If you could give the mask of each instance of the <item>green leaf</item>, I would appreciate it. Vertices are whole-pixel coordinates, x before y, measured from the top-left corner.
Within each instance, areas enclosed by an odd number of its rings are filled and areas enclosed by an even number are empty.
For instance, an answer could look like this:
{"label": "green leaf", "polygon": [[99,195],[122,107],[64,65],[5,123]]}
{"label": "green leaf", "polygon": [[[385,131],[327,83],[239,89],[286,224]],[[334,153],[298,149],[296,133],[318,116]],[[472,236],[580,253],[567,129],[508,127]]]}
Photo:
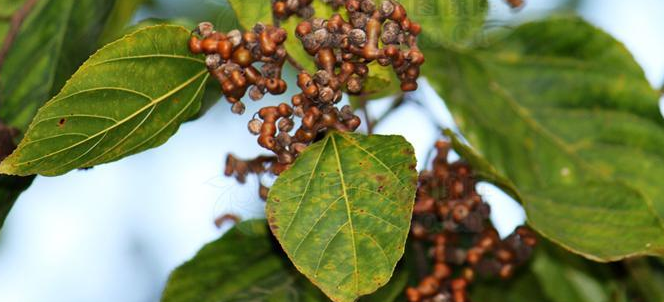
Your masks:
{"label": "green leaf", "polygon": [[268,221],[272,231],[296,267],[334,301],[353,301],[360,296],[370,294],[388,282],[398,260],[402,257],[410,223],[417,178],[415,168],[416,162],[412,146],[400,136],[366,136],[358,134],[331,132],[322,140],[310,146],[298,158],[291,168],[281,174],[271,189],[266,206]]}
{"label": "green leaf", "polygon": [[481,180],[486,181],[500,188],[516,200],[522,202],[521,197],[517,189],[511,180],[510,180],[503,175],[475,150],[470,146],[461,141],[459,137],[455,133],[448,129],[445,129],[444,134],[451,139],[452,146],[455,152],[457,152],[463,160],[470,164],[476,177]]}
{"label": "green leaf", "polygon": [[640,254],[664,255],[664,229],[661,218],[664,213],[664,187],[661,180],[664,176],[664,121],[659,113],[657,92],[648,84],[642,71],[627,50],[611,37],[578,18],[557,18],[521,26],[511,34],[478,51],[451,50],[442,48],[428,52],[424,73],[449,104],[467,138],[492,164],[518,187],[531,225],[546,237],[572,251],[598,261],[609,261]]}
{"label": "green leaf", "polygon": [[0,228],[1,230],[5,220],[14,203],[18,197],[23,191],[29,187],[32,182],[34,178],[33,176],[26,177],[10,176],[4,175],[0,175]]}
{"label": "green leaf", "polygon": [[420,46],[425,48],[446,45],[461,45],[466,44],[472,40],[482,30],[488,11],[489,6],[487,0],[399,0],[403,5],[407,12],[409,17],[422,25],[423,36],[419,42]]}
{"label": "green leaf", "polygon": [[[472,290],[473,300],[489,302],[496,301],[523,302],[541,301],[556,302],[617,302],[626,297],[626,289],[624,285],[624,275],[609,266],[593,262],[568,252],[543,239],[538,245],[528,266],[520,269],[513,278],[506,280],[486,280],[478,279]],[[632,294],[632,301],[640,301],[637,297]]]}
{"label": "green leaf", "polygon": [[18,34],[0,71],[0,98],[1,102],[0,119],[9,125],[25,131],[30,121],[39,107],[60,89],[66,80],[76,69],[95,49],[97,38],[114,1],[80,0],[44,0],[37,3],[23,23]]}
{"label": "green leaf", "polygon": [[237,20],[242,27],[248,30],[253,28],[258,23],[269,24],[273,24],[272,11],[272,5],[271,0],[253,0],[249,1],[245,0],[227,0],[236,14]]}
{"label": "green leaf", "polygon": [[[161,302],[196,302],[267,301],[281,302],[286,301],[325,301],[323,294],[292,268],[282,254],[275,250],[264,220],[254,220],[240,223],[219,239],[208,244],[199,251],[196,256],[175,270],[170,276],[162,297]],[[243,231],[250,228],[251,232]]]}
{"label": "green leaf", "polygon": [[23,140],[13,154],[0,164],[0,173],[21,175],[40,174],[49,176],[62,174],[74,169],[105,163],[161,145],[174,133],[182,122],[198,111],[208,73],[202,59],[189,53],[186,42],[190,32],[182,27],[170,26],[156,26],[144,29],[106,46],[90,58],[72,77],[60,93],[40,109]]}
{"label": "green leaf", "polygon": [[[199,302],[262,301],[272,301],[276,302],[293,301],[308,302],[329,301],[324,294],[293,268],[281,250],[276,249],[265,220],[250,220],[238,224],[219,239],[203,247],[196,256],[176,269],[170,276],[162,297],[161,302],[186,302],[195,301]],[[401,270],[389,284],[374,294],[361,299],[362,302],[394,302],[404,289],[408,274]]]}
{"label": "green leaf", "polygon": [[[471,290],[471,301],[494,302],[556,302],[548,297],[542,290],[542,286],[531,272],[520,274],[509,280],[498,280],[491,282],[484,282],[474,285]],[[579,302],[577,301],[567,301],[570,302]]]}

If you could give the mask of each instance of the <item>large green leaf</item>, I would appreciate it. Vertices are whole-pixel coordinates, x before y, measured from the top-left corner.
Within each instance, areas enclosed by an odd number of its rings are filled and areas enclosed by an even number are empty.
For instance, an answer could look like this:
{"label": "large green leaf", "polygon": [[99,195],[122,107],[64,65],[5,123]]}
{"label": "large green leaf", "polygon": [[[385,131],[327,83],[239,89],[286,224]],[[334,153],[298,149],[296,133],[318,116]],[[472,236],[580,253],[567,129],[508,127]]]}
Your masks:
{"label": "large green leaf", "polygon": [[208,74],[202,59],[189,53],[186,42],[190,32],[182,27],[170,26],[156,26],[144,29],[106,46],[90,58],[74,75],[60,93],[39,110],[23,140],[13,154],[0,164],[0,173],[23,175],[35,174],[58,175],[77,168],[87,167],[116,160],[162,144],[175,132],[181,123],[198,110]]}
{"label": "large green leaf", "polygon": [[[265,220],[252,220],[240,223],[219,239],[203,247],[196,256],[175,270],[170,277],[162,297],[162,302],[213,302],[247,301],[302,302],[319,302],[329,301],[325,295],[291,266],[285,255],[275,245],[269,232]],[[374,294],[360,299],[364,302],[394,302],[403,290],[407,279],[407,273],[401,270],[389,284]]]}
{"label": "large green leaf", "polygon": [[418,22],[422,25],[423,37],[419,42],[421,46],[428,47],[433,47],[443,45],[457,45],[466,44],[472,40],[482,30],[488,11],[489,6],[487,0],[398,0],[406,9],[409,17]]}
{"label": "large green leaf", "polygon": [[271,189],[266,207],[267,217],[273,233],[297,268],[334,301],[354,301],[357,297],[371,293],[386,283],[390,278],[397,262],[402,256],[411,218],[417,176],[412,146],[400,136],[366,136],[358,134],[331,132],[325,138],[309,147],[298,158],[292,167],[280,175]]}
{"label": "large green leaf", "polygon": [[428,52],[425,74],[449,104],[467,138],[486,158],[515,183],[521,193],[530,224],[543,235],[575,252],[598,261],[617,260],[628,256],[642,254],[664,255],[664,229],[660,215],[664,214],[664,122],[659,112],[657,92],[649,86],[642,71],[625,48],[611,37],[580,19],[567,17],[527,24],[484,49],[473,51],[452,50],[441,48]]}
{"label": "large green leaf", "polygon": [[[195,257],[178,268],[172,273],[162,296],[162,302],[191,302],[270,301],[278,302],[287,301],[325,301],[323,294],[292,268],[282,254],[275,250],[264,220],[254,220],[241,223],[229,231],[224,236],[202,248]],[[244,230],[251,229],[250,233]]]}
{"label": "large green leaf", "polygon": [[95,50],[98,35],[115,1],[79,0],[44,0],[37,3],[23,23],[0,71],[0,119],[9,125],[25,131],[30,121],[39,107],[60,89],[65,81],[88,56]]}

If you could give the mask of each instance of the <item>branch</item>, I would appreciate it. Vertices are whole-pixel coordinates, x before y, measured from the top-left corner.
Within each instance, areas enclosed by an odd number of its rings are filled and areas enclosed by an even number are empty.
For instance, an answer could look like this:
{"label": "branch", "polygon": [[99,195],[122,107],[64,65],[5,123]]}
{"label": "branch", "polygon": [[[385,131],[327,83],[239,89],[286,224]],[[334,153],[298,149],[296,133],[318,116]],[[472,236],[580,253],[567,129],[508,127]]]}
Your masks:
{"label": "branch", "polygon": [[9,29],[0,49],[0,71],[2,68],[3,64],[10,49],[13,44],[23,22],[32,10],[38,1],[39,0],[27,0],[11,17]]}
{"label": "branch", "polygon": [[368,109],[367,108],[367,98],[365,94],[362,94],[358,96],[362,112],[363,112],[367,125],[367,134],[371,135],[372,133],[373,135],[373,129],[374,123],[371,121]]}
{"label": "branch", "polygon": [[286,56],[286,60],[295,68],[300,72],[306,71],[306,69],[289,54],[287,52]]}
{"label": "branch", "polygon": [[378,117],[378,118],[373,121],[372,126],[376,127],[375,126],[380,123],[391,114],[393,110],[397,108],[404,103],[405,98],[403,93],[402,93],[393,100],[389,108]]}

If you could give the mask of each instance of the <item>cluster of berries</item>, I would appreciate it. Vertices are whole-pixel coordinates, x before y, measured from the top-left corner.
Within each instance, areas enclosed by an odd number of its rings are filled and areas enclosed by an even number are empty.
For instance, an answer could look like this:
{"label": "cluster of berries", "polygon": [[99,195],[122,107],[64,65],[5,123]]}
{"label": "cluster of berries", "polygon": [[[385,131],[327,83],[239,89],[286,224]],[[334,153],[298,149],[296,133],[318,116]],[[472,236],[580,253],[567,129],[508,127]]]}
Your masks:
{"label": "cluster of berries", "polygon": [[481,276],[498,276],[502,278],[510,278],[516,267],[526,262],[530,257],[537,242],[536,235],[529,228],[522,226],[516,229],[514,233],[502,240],[489,221],[490,208],[475,190],[476,181],[470,167],[465,163],[460,161],[448,163],[447,156],[450,149],[449,143],[440,140],[436,145],[437,151],[432,170],[421,172],[411,231],[412,238],[419,244],[427,246],[433,265],[431,271],[421,279],[417,287],[407,287],[406,295],[409,302],[469,302],[467,287],[475,279],[477,273]]}
{"label": "cluster of berries", "polygon": [[286,19],[294,14],[305,19],[311,18],[315,13],[313,8],[311,4],[314,0],[272,0],[272,8],[275,17],[281,20]]}
{"label": "cluster of berries", "polygon": [[[277,106],[267,106],[258,111],[248,123],[248,128],[251,133],[258,136],[258,144],[277,155],[245,161],[228,155],[225,174],[244,182],[248,174],[261,174],[267,172],[278,175],[292,164],[297,156],[308,146],[330,130],[345,131],[355,131],[361,122],[348,105],[337,109],[337,103],[341,100],[343,91],[353,94],[362,94],[364,83],[369,74],[369,64],[374,61],[383,66],[392,66],[401,81],[401,90],[410,91],[417,89],[417,81],[424,58],[415,41],[422,27],[409,19],[403,6],[392,0],[385,1],[377,7],[372,0],[331,0],[325,1],[335,8],[345,6],[350,22],[345,21],[339,14],[334,14],[329,20],[310,18],[313,14],[310,0],[274,0],[272,8],[275,16],[280,20],[295,14],[305,18],[296,28],[295,34],[301,41],[305,50],[313,57],[318,69],[313,75],[302,69],[296,81],[301,93],[294,95],[290,104],[282,103]],[[211,23],[203,22],[195,29],[189,42],[191,53],[204,53],[209,71],[220,81],[224,95],[232,105],[232,111],[240,115],[246,108],[240,100],[248,90],[251,100],[261,99],[265,93],[280,94],[286,91],[286,84],[281,78],[282,67],[288,56],[283,44],[288,35],[282,28],[258,23],[251,31],[243,33],[234,30],[225,34],[216,32]],[[294,117],[301,118],[301,123],[296,130]],[[263,63],[260,71],[254,67],[254,63]]]}
{"label": "cluster of berries", "polygon": [[[375,61],[384,66],[392,66],[401,82],[401,90],[410,91],[417,89],[416,81],[420,73],[420,66],[424,61],[424,56],[417,46],[417,37],[421,31],[421,26],[409,19],[403,6],[395,1],[387,0],[376,6],[372,0],[346,0],[344,4],[349,16],[349,23],[340,14],[335,14],[328,20],[317,18],[301,22],[296,29],[296,35],[302,42],[303,46],[308,53],[313,56],[319,69],[326,71],[330,79],[326,86],[337,92],[345,84],[348,92],[352,94],[359,94],[362,90],[362,84],[368,75],[368,64]],[[335,73],[335,68],[339,68],[339,73]]]}
{"label": "cluster of berries", "polygon": [[[236,29],[224,34],[216,31],[210,22],[203,22],[194,30],[189,42],[189,50],[196,55],[202,53],[206,55],[206,64],[209,71],[221,84],[222,91],[228,101],[232,104],[232,112],[242,114],[246,108],[240,100],[249,89],[249,95],[252,100],[259,100],[268,92],[275,95],[284,93],[287,88],[286,82],[281,79],[282,68],[287,54],[283,44],[288,34],[284,29],[258,23],[251,31],[242,33]],[[260,71],[252,65],[257,62],[263,62]]]}

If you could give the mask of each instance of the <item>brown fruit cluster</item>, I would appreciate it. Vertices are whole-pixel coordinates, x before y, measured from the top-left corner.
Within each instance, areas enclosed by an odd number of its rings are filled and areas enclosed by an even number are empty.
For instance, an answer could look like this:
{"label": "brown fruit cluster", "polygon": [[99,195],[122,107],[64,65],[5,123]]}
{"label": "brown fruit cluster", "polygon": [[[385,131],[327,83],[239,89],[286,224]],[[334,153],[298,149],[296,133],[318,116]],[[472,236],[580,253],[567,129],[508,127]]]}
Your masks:
{"label": "brown fruit cluster", "polygon": [[315,13],[313,8],[311,4],[314,0],[272,0],[272,9],[276,18],[283,20],[295,14],[302,18],[307,19],[311,18]]}
{"label": "brown fruit cluster", "polygon": [[[260,175],[268,172],[277,175],[281,173],[286,167],[285,165],[278,163],[276,156],[260,156],[250,160],[243,160],[236,158],[233,154],[227,155],[224,174],[229,177],[234,177],[239,183],[245,183],[246,179],[249,174]],[[259,188],[259,195],[261,199],[266,200],[269,190],[269,188],[260,183]]]}
{"label": "brown fruit cluster", "polygon": [[513,9],[518,9],[522,8],[525,4],[525,0],[505,0],[509,6]]}
{"label": "brown fruit cluster", "polygon": [[528,260],[537,241],[535,234],[525,226],[518,227],[514,233],[502,240],[489,221],[490,208],[475,191],[476,182],[471,169],[466,163],[460,161],[448,164],[447,157],[450,147],[446,141],[440,141],[436,144],[437,152],[431,171],[423,171],[420,176],[420,185],[417,192],[411,234],[416,243],[428,247],[429,253],[427,259],[432,259],[433,267],[416,287],[407,288],[406,295],[409,302],[432,302],[436,301],[469,302],[467,289],[477,276],[498,276],[505,279],[511,277],[516,267],[523,264]]}
{"label": "brown fruit cluster", "polygon": [[[342,131],[354,131],[360,124],[360,118],[355,116],[349,106],[345,106],[340,110],[331,104],[320,104],[304,103],[299,95],[295,95],[293,99],[294,108],[284,102],[276,106],[268,106],[263,108],[257,113],[258,117],[251,120],[248,124],[249,131],[253,134],[258,135],[258,143],[263,147],[274,152],[277,156],[277,164],[282,165],[286,168],[291,164],[299,154],[320,135],[331,129]],[[302,123],[292,136],[290,133],[294,127],[293,115],[302,119]],[[278,169],[273,171],[277,176],[282,170]]]}
{"label": "brown fruit cluster", "polygon": [[[401,90],[410,91],[417,89],[416,81],[420,73],[420,66],[424,61],[424,57],[417,45],[417,37],[421,31],[421,26],[408,18],[404,7],[395,1],[387,0],[376,6],[372,0],[346,0],[344,4],[349,16],[349,23],[339,14],[335,14],[328,20],[318,18],[301,22],[296,29],[296,36],[301,40],[306,51],[313,56],[318,67],[327,72],[330,81],[324,86],[336,91],[345,85],[348,92],[352,94],[359,94],[362,89],[362,84],[368,75],[368,64],[376,60],[382,67],[391,65],[401,81]],[[338,67],[339,73],[334,72]]]}
{"label": "brown fruit cluster", "polygon": [[[237,30],[233,30],[225,34],[214,30],[213,24],[204,21],[194,30],[189,42],[189,50],[196,55],[202,53],[206,55],[206,64],[210,73],[220,82],[223,93],[232,106],[232,112],[242,114],[246,108],[240,100],[249,89],[249,95],[252,100],[259,100],[268,92],[275,95],[284,93],[287,88],[286,82],[281,79],[282,68],[287,54],[283,44],[287,37],[287,33],[284,29],[268,25],[258,24],[250,31],[243,33]],[[263,62],[260,71],[252,65],[257,62]]]}

